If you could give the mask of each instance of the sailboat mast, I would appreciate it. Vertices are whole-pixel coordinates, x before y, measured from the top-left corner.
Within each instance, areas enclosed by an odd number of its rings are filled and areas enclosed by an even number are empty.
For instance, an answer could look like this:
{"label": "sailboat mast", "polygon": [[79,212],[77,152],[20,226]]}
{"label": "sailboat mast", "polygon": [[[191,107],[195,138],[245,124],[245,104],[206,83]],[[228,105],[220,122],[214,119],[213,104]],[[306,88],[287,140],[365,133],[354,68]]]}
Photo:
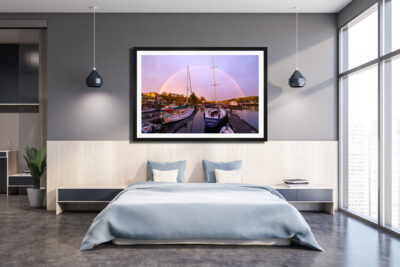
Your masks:
{"label": "sailboat mast", "polygon": [[214,99],[216,103],[217,101],[217,86],[216,82],[215,67],[214,62],[214,58],[212,55],[213,74],[213,78],[214,82],[213,87],[214,85]]}
{"label": "sailboat mast", "polygon": [[192,88],[190,74],[190,70],[188,65],[187,68],[187,89],[186,87],[187,91],[187,101],[188,103],[189,94],[189,90],[190,88],[190,93],[192,93]]}
{"label": "sailboat mast", "polygon": [[188,102],[188,98],[189,84],[189,66],[187,66],[187,85],[186,89],[187,93],[186,91],[187,95],[187,104]]}

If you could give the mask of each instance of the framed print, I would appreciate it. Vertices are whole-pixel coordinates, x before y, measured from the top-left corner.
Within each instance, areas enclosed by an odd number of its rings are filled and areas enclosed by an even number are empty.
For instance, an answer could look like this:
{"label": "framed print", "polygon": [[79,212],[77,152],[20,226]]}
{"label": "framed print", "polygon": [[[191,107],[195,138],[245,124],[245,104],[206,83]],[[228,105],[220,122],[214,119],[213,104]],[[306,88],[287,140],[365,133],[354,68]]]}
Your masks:
{"label": "framed print", "polygon": [[158,48],[151,48],[131,48],[131,141],[231,141],[267,141],[267,48],[230,48]]}

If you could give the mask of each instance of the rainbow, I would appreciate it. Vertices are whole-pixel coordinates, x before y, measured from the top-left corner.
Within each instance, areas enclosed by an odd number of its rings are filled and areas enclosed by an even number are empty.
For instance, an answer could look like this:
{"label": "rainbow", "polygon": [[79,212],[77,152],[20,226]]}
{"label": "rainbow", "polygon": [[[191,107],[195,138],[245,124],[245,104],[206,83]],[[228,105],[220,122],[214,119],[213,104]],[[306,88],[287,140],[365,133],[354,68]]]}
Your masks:
{"label": "rainbow", "polygon": [[[182,69],[176,72],[167,79],[163,84],[159,90],[159,94],[161,94],[164,92],[165,92],[167,84],[177,77],[177,76],[181,74],[186,73],[187,69],[185,68]],[[221,74],[228,78],[230,80],[231,80],[240,93],[243,98],[245,96],[242,89],[241,88],[234,78],[225,72],[217,68],[215,68],[215,70],[216,72]],[[210,66],[206,65],[198,65],[194,66],[190,66],[190,69],[201,69],[203,68],[210,69]]]}

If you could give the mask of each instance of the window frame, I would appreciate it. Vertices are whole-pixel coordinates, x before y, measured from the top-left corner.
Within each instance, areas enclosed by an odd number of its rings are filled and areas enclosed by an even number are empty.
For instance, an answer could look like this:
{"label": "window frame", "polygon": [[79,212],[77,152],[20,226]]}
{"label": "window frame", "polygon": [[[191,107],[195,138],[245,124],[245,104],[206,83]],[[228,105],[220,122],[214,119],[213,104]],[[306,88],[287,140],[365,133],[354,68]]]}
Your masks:
{"label": "window frame", "polygon": [[[400,49],[395,50],[385,54],[384,46],[386,41],[386,28],[384,23],[389,21],[384,17],[385,7],[385,2],[393,0],[378,0],[366,10],[356,16],[344,25],[338,29],[338,44],[337,48],[338,62],[337,67],[338,77],[337,81],[338,87],[338,125],[339,147],[339,201],[338,206],[340,210],[350,215],[360,219],[383,230],[400,237],[400,230],[391,227],[392,220],[392,202],[391,193],[392,151],[391,146],[392,142],[391,101],[392,87],[389,91],[385,86],[386,82],[385,63],[396,58],[400,55]],[[348,184],[347,175],[343,175],[348,171],[345,163],[348,159],[347,151],[348,141],[347,130],[348,100],[343,90],[343,83],[348,81],[349,75],[368,68],[376,64],[378,71],[378,176],[378,217],[376,222],[371,218],[364,216],[348,209]],[[377,58],[371,60],[353,68],[342,71],[343,56],[348,54],[347,49],[343,49],[343,38],[349,38],[345,33],[351,25],[358,22],[367,16],[373,9],[377,9],[378,15],[378,45]]]}
{"label": "window frame", "polygon": [[[355,72],[359,70],[374,64],[377,63],[377,58],[371,60],[360,64],[352,68],[348,68],[349,63],[347,58],[345,63],[346,67],[344,71],[342,71],[344,68],[340,59],[344,52],[348,57],[349,53],[347,47],[345,50],[342,44],[343,42],[342,32],[346,32],[345,36],[348,40],[348,32],[350,27],[358,23],[370,15],[376,10],[377,12],[377,19],[380,20],[379,15],[380,17],[380,10],[377,3],[375,3],[366,10],[359,14],[344,25],[339,28],[338,38],[339,42],[339,52],[338,71],[339,75],[344,74],[348,75],[353,72]],[[378,29],[377,44],[378,50],[376,55],[380,56],[381,54],[379,46],[380,44],[380,35],[379,37],[380,32],[379,23],[378,25]]]}

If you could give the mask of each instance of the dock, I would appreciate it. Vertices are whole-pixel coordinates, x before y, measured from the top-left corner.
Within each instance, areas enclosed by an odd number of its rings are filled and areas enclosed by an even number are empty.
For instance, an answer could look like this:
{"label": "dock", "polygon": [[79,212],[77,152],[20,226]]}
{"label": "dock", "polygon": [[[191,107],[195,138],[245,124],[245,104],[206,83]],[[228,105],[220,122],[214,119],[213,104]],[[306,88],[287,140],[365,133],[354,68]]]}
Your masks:
{"label": "dock", "polygon": [[233,112],[227,112],[229,123],[232,129],[235,133],[258,133],[258,130],[256,129],[244,120],[242,119],[237,115],[232,113]]}

